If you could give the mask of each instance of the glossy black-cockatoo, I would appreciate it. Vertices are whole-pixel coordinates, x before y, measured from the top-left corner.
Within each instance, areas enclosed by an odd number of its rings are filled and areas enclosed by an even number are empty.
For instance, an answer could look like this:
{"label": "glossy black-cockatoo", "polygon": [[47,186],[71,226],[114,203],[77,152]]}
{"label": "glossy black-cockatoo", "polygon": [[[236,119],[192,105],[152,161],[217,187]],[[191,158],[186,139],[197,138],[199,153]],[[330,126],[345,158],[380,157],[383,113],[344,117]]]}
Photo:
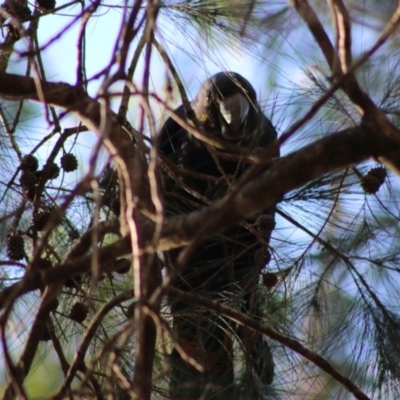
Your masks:
{"label": "glossy black-cockatoo", "polygon": [[[158,138],[159,152],[167,160],[164,170],[164,200],[166,215],[184,214],[206,205],[210,201],[225,195],[249,166],[240,156],[240,149],[253,150],[266,149],[276,140],[277,134],[269,119],[263,114],[257,101],[255,90],[247,79],[234,72],[220,72],[207,79],[190,105],[195,118],[188,118],[183,104],[174,112],[187,121],[192,120],[202,134],[207,138],[216,139],[219,144],[215,147],[191,134],[171,117],[164,124]],[[232,338],[236,336],[243,349],[248,367],[257,374],[257,380],[268,385],[273,381],[274,365],[268,344],[261,336],[233,327],[231,323],[179,302],[171,302],[176,343],[189,355],[206,368],[202,375],[174,350],[171,356],[172,379],[171,386],[176,399],[196,399],[209,392],[205,398],[232,398],[234,380]],[[179,277],[174,283],[175,287],[188,292],[201,294],[230,305],[235,304],[243,312],[253,315],[254,294],[263,260],[263,255],[267,253],[270,232],[263,235],[255,225],[255,218],[245,222],[254,229],[242,225],[228,229],[220,235],[202,242],[191,256]],[[168,268],[174,268],[180,249],[164,254]],[[263,214],[273,216],[273,210],[269,209]]]}

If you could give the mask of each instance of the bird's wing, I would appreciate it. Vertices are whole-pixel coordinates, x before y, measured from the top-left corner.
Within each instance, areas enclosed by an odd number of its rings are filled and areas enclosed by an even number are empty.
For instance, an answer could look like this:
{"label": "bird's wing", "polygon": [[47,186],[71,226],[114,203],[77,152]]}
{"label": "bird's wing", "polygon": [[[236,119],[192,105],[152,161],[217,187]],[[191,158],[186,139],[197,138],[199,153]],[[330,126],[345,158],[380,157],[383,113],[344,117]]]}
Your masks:
{"label": "bird's wing", "polygon": [[[158,139],[159,149],[160,153],[168,157],[172,162],[177,163],[181,153],[183,144],[186,139],[187,141],[187,131],[178,124],[172,117],[168,117],[161,130]],[[184,119],[186,116],[183,105],[180,105],[174,112]]]}

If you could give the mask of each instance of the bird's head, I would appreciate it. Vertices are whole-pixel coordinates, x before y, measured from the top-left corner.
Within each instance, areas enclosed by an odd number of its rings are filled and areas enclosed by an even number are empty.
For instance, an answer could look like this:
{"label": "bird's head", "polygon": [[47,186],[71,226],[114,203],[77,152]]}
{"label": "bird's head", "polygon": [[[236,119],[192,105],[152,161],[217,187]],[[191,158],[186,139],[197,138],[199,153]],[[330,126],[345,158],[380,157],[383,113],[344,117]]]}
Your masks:
{"label": "bird's head", "polygon": [[232,72],[220,72],[209,78],[202,86],[192,105],[201,127],[210,134],[232,141],[238,141],[242,139],[247,131],[249,120],[249,116],[258,109],[256,98],[256,94],[251,84],[239,74]]}

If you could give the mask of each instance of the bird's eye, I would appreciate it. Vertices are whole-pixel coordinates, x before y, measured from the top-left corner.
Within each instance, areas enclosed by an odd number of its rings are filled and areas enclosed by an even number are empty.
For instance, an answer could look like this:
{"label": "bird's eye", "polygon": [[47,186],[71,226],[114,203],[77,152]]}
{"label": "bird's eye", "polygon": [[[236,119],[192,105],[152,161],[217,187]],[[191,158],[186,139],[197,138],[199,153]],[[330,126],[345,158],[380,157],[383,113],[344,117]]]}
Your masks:
{"label": "bird's eye", "polygon": [[207,102],[211,102],[212,98],[212,92],[210,91],[209,90],[206,94],[206,100]]}

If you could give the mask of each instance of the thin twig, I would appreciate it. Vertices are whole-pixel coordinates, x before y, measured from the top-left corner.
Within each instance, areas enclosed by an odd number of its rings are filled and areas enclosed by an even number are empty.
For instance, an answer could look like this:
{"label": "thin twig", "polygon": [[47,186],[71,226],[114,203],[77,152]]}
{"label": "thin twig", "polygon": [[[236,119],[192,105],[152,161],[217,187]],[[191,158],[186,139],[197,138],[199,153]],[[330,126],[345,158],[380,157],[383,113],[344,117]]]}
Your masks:
{"label": "thin twig", "polygon": [[99,325],[101,324],[108,312],[112,310],[117,305],[131,298],[133,294],[132,290],[127,290],[114,297],[105,303],[97,312],[92,319],[78,348],[75,353],[75,357],[67,372],[61,387],[56,395],[51,400],[61,400],[68,389],[76,373],[84,363],[84,360],[86,353]]}

